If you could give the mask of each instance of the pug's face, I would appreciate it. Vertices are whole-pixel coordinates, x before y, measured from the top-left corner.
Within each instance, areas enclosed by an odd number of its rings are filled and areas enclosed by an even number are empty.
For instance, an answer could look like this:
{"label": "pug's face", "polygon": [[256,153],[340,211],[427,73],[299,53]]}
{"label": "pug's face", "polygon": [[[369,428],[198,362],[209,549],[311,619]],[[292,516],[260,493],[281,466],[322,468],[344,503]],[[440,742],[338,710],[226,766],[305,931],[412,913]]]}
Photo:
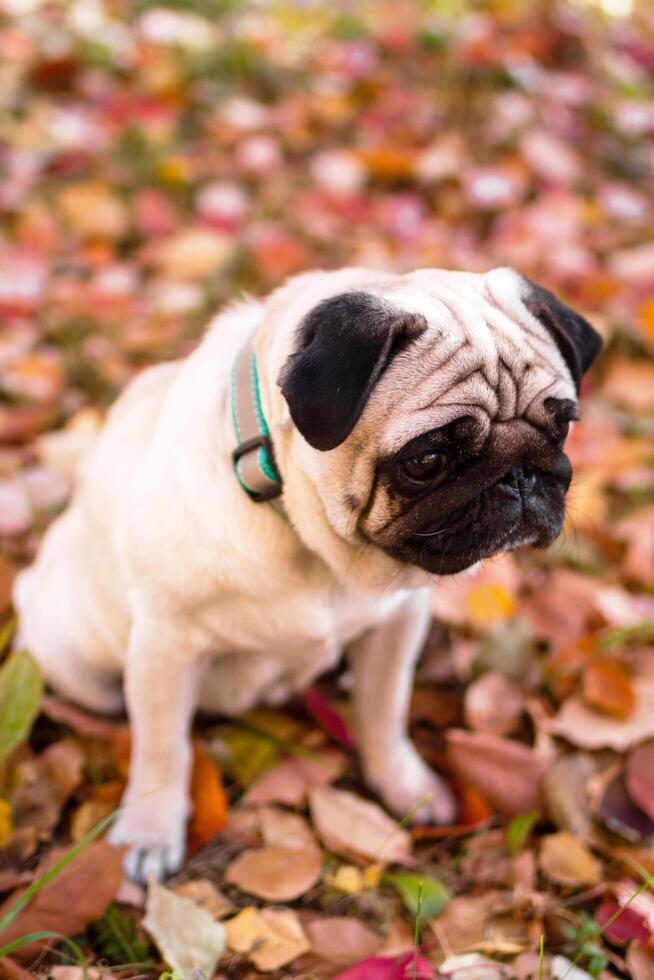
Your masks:
{"label": "pug's face", "polygon": [[560,532],[572,469],[563,449],[569,425],[576,416],[580,378],[599,350],[601,340],[589,324],[541,288],[506,268],[481,275],[425,270],[399,277],[376,277],[369,289],[362,273],[361,287],[325,299],[305,316],[280,380],[295,425],[313,451],[313,476],[330,522],[342,537],[376,546],[397,561],[440,575],[457,573],[488,556],[524,545],[548,546]]}

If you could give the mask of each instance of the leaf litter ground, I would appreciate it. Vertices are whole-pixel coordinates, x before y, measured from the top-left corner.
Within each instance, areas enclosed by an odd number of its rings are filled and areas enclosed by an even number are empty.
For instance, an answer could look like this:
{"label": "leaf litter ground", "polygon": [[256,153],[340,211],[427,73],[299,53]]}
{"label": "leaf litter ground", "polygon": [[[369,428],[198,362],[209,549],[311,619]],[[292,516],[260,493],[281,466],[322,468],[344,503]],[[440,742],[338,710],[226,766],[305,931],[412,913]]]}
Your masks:
{"label": "leaf litter ground", "polygon": [[[654,15],[649,4],[549,3],[301,5],[174,2],[34,4],[0,2],[0,216],[0,609],[3,652],[9,650],[11,581],[69,495],[74,463],[93,439],[109,402],[142,366],[190,351],[212,309],[245,290],[261,295],[300,269],[356,263],[401,270],[426,265],[478,270],[511,263],[588,314],[605,336],[606,350],[584,388],[583,417],[569,439],[575,471],[565,535],[549,552],[504,557],[433,591],[434,624],[420,664],[411,711],[411,733],[425,758],[448,777],[461,802],[457,826],[415,829],[392,821],[366,791],[356,767],[345,674],[338,670],[285,710],[197,723],[188,863],[174,880],[145,894],[121,878],[121,852],[86,836],[118,806],[130,758],[125,721],[96,719],[46,693],[28,656],[12,656],[0,670],[0,976],[106,977],[112,976],[335,977],[363,980],[412,978],[654,976],[654,364],[654,197]],[[33,884],[63,858],[61,869],[42,889]]]}

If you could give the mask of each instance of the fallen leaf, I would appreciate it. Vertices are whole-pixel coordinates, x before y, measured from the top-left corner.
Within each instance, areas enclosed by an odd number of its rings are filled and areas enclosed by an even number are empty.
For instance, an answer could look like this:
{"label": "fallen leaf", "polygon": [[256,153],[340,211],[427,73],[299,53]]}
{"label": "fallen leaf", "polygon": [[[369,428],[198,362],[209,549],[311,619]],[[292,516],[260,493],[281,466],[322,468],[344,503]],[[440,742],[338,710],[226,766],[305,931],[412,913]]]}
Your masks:
{"label": "fallen leaf", "polygon": [[511,816],[527,811],[539,809],[541,805],[541,781],[550,763],[549,759],[519,742],[502,738],[493,734],[475,733],[454,729],[447,733],[447,753],[449,762],[459,777],[477,787],[499,812]]}
{"label": "fallen leaf", "polygon": [[79,746],[73,739],[64,739],[49,746],[35,759],[30,759],[17,765],[13,778],[12,808],[16,827],[32,826],[43,832],[49,832],[57,825],[63,807],[82,782],[85,759]]}
{"label": "fallen leaf", "polygon": [[441,946],[452,953],[466,952],[478,948],[487,934],[487,924],[492,912],[502,907],[499,892],[490,891],[478,896],[460,896],[452,899],[438,917],[432,920],[431,924],[435,935]]}
{"label": "fallen leaf", "polygon": [[231,901],[217,889],[211,881],[204,879],[196,879],[187,881],[173,887],[175,894],[191,900],[198,906],[206,910],[215,919],[222,919],[231,914],[235,911],[235,907]]}
{"label": "fallen leaf", "polygon": [[256,849],[245,850],[230,864],[225,874],[225,881],[236,886],[243,891],[269,901],[282,902],[292,901],[310,890],[320,879],[322,868],[322,853],[315,847],[301,849],[282,847],[275,844]]}
{"label": "fallen leaf", "polygon": [[654,365],[647,361],[641,361],[621,359],[613,359],[603,386],[603,390],[605,397],[633,412],[642,412],[651,411],[654,407]]}
{"label": "fallen leaf", "polygon": [[524,705],[524,698],[517,686],[498,671],[490,671],[484,674],[467,688],[464,700],[464,709],[466,721],[469,727],[476,731],[491,733],[498,735],[508,735],[514,732],[518,726]]}
{"label": "fallen leaf", "polygon": [[225,928],[205,909],[152,880],[149,884],[143,926],[151,936],[168,965],[183,976],[189,976],[193,970],[202,970],[206,976],[211,977],[224,951],[226,939]]}
{"label": "fallen leaf", "polygon": [[370,860],[378,862],[411,862],[411,837],[375,803],[364,800],[352,793],[327,787],[313,789],[309,795],[311,815],[318,834],[328,848],[343,856],[361,860]]}
{"label": "fallen leaf", "polygon": [[[116,895],[123,876],[123,850],[103,841],[95,841],[89,844],[40,891],[0,935],[0,943],[6,944],[20,937],[42,931],[50,931],[66,936],[73,936],[84,931],[89,924],[100,918]],[[32,960],[40,950],[49,945],[50,940],[40,940],[28,944],[13,953],[14,958],[23,961]],[[62,849],[52,849],[36,870],[39,878],[53,867],[67,852]],[[6,914],[24,893],[25,889],[20,889],[12,894],[0,907],[0,918]]]}
{"label": "fallen leaf", "polygon": [[0,847],[2,847],[8,839],[13,831],[12,812],[11,804],[6,799],[0,799]]}
{"label": "fallen leaf", "polygon": [[544,776],[542,784],[542,792],[548,816],[559,829],[568,831],[579,837],[585,836],[592,828],[592,817],[586,788],[589,779],[598,772],[598,762],[586,753],[575,752],[557,759]]}
{"label": "fallen leaf", "polygon": [[244,909],[236,916],[225,923],[227,942],[230,949],[246,955],[260,971],[273,971],[279,969],[310,950],[310,943],[301,926],[296,913],[290,910],[258,909],[249,907]]}
{"label": "fallen leaf", "polygon": [[298,814],[273,807],[262,807],[257,814],[264,842],[269,845],[276,845],[286,848],[304,850],[318,847],[317,842],[306,820]]}
{"label": "fallen leaf", "polygon": [[626,784],[629,795],[634,802],[654,822],[654,741],[650,741],[632,751],[626,761],[625,772]]}
{"label": "fallen leaf", "polygon": [[129,215],[124,201],[110,188],[99,181],[94,180],[72,184],[61,191],[58,198],[58,206],[65,219],[76,232],[83,236],[95,238],[119,238],[127,232],[129,224]]}
{"label": "fallen leaf", "polygon": [[51,694],[47,694],[42,697],[41,709],[44,714],[53,721],[67,726],[78,735],[89,738],[97,738],[103,740],[110,740],[118,730],[118,726],[104,719],[94,716],[71,704]]}
{"label": "fallen leaf", "polygon": [[541,839],[539,861],[542,872],[554,883],[566,887],[578,887],[596,885],[602,879],[602,870],[600,862],[596,859],[584,843],[567,831],[561,831],[554,834],[547,835]]}
{"label": "fallen leaf", "polygon": [[416,978],[423,980],[432,980],[435,976],[434,969],[429,961],[419,952],[413,952],[398,958],[386,957],[373,957],[360,962],[343,973],[338,974],[333,980],[412,980]]}
{"label": "fallen leaf", "polygon": [[335,742],[348,751],[354,751],[356,747],[354,739],[344,719],[338,712],[317,689],[311,688],[304,695],[304,704],[310,714]]}
{"label": "fallen leaf", "polygon": [[629,906],[623,908],[615,901],[605,898],[598,907],[595,913],[595,917],[603,930],[603,935],[611,942],[621,945],[625,945],[632,941],[648,943],[651,935],[647,924],[641,916]]}
{"label": "fallen leaf", "polygon": [[13,749],[26,740],[30,733],[35,719],[38,713],[43,689],[43,681],[36,661],[25,651],[14,651],[0,668],[0,760],[4,759]]}
{"label": "fallen leaf", "polygon": [[626,955],[626,961],[627,973],[632,980],[654,980],[654,962],[651,955],[651,946],[648,944],[640,944],[636,942],[631,942]]}
{"label": "fallen leaf", "polygon": [[418,916],[423,919],[433,918],[439,915],[452,897],[451,891],[439,880],[416,873],[417,874],[386,874],[383,880],[393,886],[400,896],[411,917],[415,919]]}
{"label": "fallen leaf", "polygon": [[267,772],[249,788],[244,797],[244,802],[248,804],[273,803],[281,803],[291,806],[301,806],[305,801],[309,790],[315,787],[326,786],[341,776],[345,770],[347,762],[346,756],[338,749],[329,749],[313,752],[310,757],[298,756],[289,757]]}
{"label": "fallen leaf", "polygon": [[582,748],[589,749],[611,748],[617,751],[625,751],[641,742],[654,737],[654,680],[636,677],[633,681],[633,689],[635,700],[635,706],[629,718],[625,720],[614,719],[593,710],[586,705],[578,697],[573,696],[564,701],[556,717],[549,722],[548,727],[550,734],[557,735]]}
{"label": "fallen leaf", "polygon": [[381,946],[382,939],[356,919],[344,917],[317,918],[307,923],[305,930],[314,953],[321,958],[338,965],[346,965],[375,955]]}
{"label": "fallen leaf", "polygon": [[631,676],[625,666],[617,660],[608,656],[598,656],[591,661],[585,669],[583,675],[583,698],[588,706],[618,719],[628,719],[634,709],[635,699]]}
{"label": "fallen leaf", "polygon": [[623,770],[616,765],[592,780],[590,787],[590,791],[596,816],[612,831],[630,842],[637,843],[647,840],[654,835],[654,821],[632,801],[628,793]]}
{"label": "fallen leaf", "polygon": [[188,831],[189,846],[193,852],[209,841],[227,825],[228,818],[227,809],[227,799],[217,766],[205,750],[196,741],[193,746],[193,766],[191,782],[191,796],[192,814],[189,822]]}
{"label": "fallen leaf", "polygon": [[491,629],[499,623],[507,621],[515,613],[517,606],[516,598],[499,582],[477,584],[467,593],[466,604],[467,618],[471,625],[481,630]]}

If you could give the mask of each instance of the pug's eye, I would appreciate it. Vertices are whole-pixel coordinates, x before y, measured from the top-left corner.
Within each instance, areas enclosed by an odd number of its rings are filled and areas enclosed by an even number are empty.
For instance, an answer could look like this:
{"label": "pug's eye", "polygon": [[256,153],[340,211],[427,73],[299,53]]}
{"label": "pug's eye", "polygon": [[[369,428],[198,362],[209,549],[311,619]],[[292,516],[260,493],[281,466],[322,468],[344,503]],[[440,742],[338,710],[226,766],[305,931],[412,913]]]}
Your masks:
{"label": "pug's eye", "polygon": [[404,460],[401,465],[404,473],[413,481],[426,482],[431,482],[443,475],[447,464],[447,458],[444,453],[432,450],[428,450],[416,456]]}

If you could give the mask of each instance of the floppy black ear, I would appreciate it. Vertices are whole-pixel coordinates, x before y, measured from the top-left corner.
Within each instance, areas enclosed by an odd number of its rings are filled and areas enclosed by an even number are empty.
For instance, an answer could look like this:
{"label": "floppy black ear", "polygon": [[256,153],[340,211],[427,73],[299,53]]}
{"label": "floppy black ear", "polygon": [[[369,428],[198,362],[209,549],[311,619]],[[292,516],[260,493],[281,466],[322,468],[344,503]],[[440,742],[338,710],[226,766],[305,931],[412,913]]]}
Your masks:
{"label": "floppy black ear", "polygon": [[375,384],[394,356],[427,328],[426,320],[418,314],[406,313],[365,292],[349,292],[321,301],[303,320],[298,330],[295,352],[289,356],[278,381],[288,404],[293,421],[303,436],[312,447],[325,451],[335,448],[349,435],[360,416]]}
{"label": "floppy black ear", "polygon": [[600,351],[602,344],[602,338],[585,319],[557,299],[554,294],[524,277],[527,285],[523,299],[526,306],[549,331],[556,343],[571,373],[578,392],[582,377]]}

